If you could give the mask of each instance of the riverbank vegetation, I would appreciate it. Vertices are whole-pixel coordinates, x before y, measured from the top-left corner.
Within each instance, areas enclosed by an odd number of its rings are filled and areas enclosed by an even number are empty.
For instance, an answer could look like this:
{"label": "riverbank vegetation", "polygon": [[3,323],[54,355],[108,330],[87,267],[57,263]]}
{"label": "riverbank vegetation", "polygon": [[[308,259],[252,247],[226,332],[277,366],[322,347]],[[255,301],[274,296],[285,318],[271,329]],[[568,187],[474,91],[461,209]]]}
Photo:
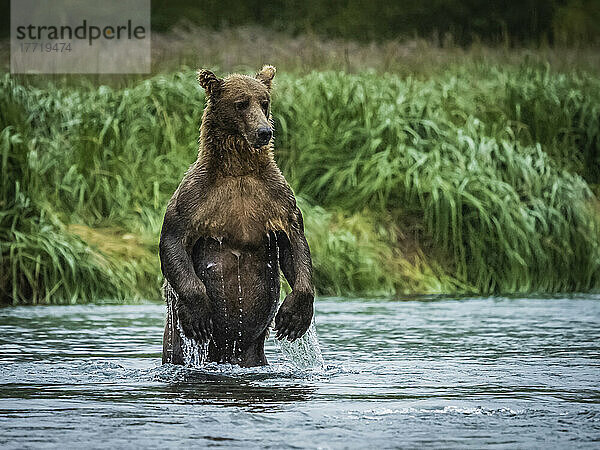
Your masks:
{"label": "riverbank vegetation", "polygon": [[[446,52],[432,47],[420,59],[407,50],[416,67],[401,66],[398,48],[361,71],[353,52],[330,53],[349,62],[335,71],[327,58],[310,68],[289,58],[277,74],[273,103],[276,132],[276,159],[299,198],[314,259],[316,285],[320,294],[395,295],[418,293],[496,293],[582,291],[600,288],[600,208],[597,198],[600,175],[600,83],[594,51],[573,66],[553,50],[530,51],[530,57],[506,50],[480,48],[472,53],[458,49]],[[178,65],[182,60],[159,66],[160,75],[131,79],[65,77],[39,78],[0,75],[0,303],[73,303],[105,298],[159,299],[160,271],[156,248],[166,202],[195,156],[204,98],[192,68]],[[278,61],[265,54],[252,65]],[[231,70],[222,58],[215,70]],[[431,60],[431,71],[416,61]]]}

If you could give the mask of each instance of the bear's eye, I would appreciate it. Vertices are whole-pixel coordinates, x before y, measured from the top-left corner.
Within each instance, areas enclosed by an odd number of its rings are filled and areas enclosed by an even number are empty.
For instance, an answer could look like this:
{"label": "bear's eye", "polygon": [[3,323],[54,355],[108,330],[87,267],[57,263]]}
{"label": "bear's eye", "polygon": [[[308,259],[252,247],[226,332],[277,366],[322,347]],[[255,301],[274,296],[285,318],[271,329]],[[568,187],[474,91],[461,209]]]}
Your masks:
{"label": "bear's eye", "polygon": [[249,105],[249,100],[241,100],[243,101],[239,101],[235,102],[236,109],[240,111],[243,110],[247,109]]}
{"label": "bear's eye", "polygon": [[265,100],[261,102],[261,105],[266,114],[268,110],[269,106],[269,102],[266,100]]}

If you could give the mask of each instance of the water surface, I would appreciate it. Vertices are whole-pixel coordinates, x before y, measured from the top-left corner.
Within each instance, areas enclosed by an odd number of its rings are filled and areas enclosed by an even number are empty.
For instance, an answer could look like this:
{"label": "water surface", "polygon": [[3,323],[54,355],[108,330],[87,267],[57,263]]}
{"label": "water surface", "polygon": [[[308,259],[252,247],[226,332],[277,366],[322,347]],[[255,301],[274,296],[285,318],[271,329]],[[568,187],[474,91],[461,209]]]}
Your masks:
{"label": "water surface", "polygon": [[10,448],[39,447],[146,447],[150,448],[218,446],[237,447],[383,448],[404,447],[597,447],[600,443],[600,295],[563,298],[414,299],[409,301],[318,299],[316,321],[325,368],[300,369],[284,357],[271,337],[267,346],[268,368],[243,369],[227,366],[188,368],[160,365],[161,340],[164,317],[164,305],[16,307],[0,309],[0,446]]}

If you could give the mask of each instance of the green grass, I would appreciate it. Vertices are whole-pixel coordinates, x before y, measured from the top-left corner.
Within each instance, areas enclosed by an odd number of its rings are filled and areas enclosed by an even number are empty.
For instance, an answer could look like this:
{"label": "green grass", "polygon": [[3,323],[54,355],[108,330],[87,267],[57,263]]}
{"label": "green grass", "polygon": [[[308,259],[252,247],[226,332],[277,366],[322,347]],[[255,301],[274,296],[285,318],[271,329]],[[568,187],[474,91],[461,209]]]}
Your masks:
{"label": "green grass", "polygon": [[[482,293],[497,292],[587,290],[599,283],[598,221],[590,207],[593,196],[585,180],[563,170],[559,163],[567,158],[552,159],[539,143],[529,142],[540,130],[541,112],[528,114],[520,123],[512,118],[522,101],[534,110],[546,107],[547,99],[553,96],[564,106],[560,113],[550,110],[554,127],[544,128],[549,154],[555,154],[559,142],[563,145],[562,154],[570,153],[574,159],[597,160],[600,130],[596,116],[587,110],[599,111],[600,83],[592,78],[570,78],[568,86],[564,76],[544,75],[553,91],[538,97],[540,105],[536,105],[526,88],[520,98],[513,84],[525,81],[538,82],[539,71],[508,71],[497,69],[482,69],[477,77],[464,70],[425,82],[391,76],[362,75],[350,77],[335,73],[317,73],[286,84],[280,93],[280,121],[284,130],[279,143],[283,150],[282,167],[302,195],[327,208],[361,211],[368,205],[372,214],[387,212],[401,224],[403,216],[419,216],[422,240],[430,242],[452,275]],[[581,104],[572,108],[570,97],[582,98]],[[529,72],[534,80],[522,80]]]}
{"label": "green grass", "polygon": [[[466,292],[493,293],[583,291],[600,287],[600,210],[593,192],[599,182],[600,128],[600,80],[587,72],[558,73],[538,64],[500,66],[469,63],[417,78],[371,72],[352,74],[327,71],[299,75],[278,73],[273,106],[276,123],[276,158],[299,197],[314,258],[316,284],[319,293],[369,295]],[[167,201],[196,155],[198,129],[205,100],[192,71],[187,69],[116,87],[96,86],[89,82],[27,81],[4,75],[0,78],[0,303],[62,303],[114,298],[126,301],[159,297],[160,274],[157,252],[158,235]]]}
{"label": "green grass", "polygon": [[574,73],[555,75],[547,68],[540,70],[534,67],[524,66],[515,77],[507,80],[505,106],[507,118],[515,124],[520,141],[532,146],[539,142],[547,152],[563,166],[582,175],[590,182],[596,184],[600,183],[600,104],[598,94],[598,78]]}

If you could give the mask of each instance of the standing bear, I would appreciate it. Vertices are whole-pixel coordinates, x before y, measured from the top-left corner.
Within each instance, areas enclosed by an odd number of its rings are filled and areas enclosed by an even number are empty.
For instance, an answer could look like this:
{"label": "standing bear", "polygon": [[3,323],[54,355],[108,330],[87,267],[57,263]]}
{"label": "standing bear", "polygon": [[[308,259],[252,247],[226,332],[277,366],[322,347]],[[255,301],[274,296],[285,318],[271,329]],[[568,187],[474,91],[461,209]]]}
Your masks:
{"label": "standing bear", "polygon": [[[263,350],[269,327],[274,317],[277,338],[294,340],[302,336],[310,326],[313,314],[314,292],[310,251],[304,235],[303,219],[291,189],[274,161],[272,140],[273,132],[270,110],[270,90],[276,68],[265,65],[255,77],[233,74],[221,80],[208,70],[198,71],[198,82],[206,90],[207,100],[201,124],[198,158],[189,169],[168,204],[162,228],[159,248],[162,272],[165,278],[164,293],[168,311],[163,343],[163,363],[184,364],[181,334],[208,347],[206,361],[236,364],[245,367],[268,364]],[[280,293],[279,267],[292,288],[277,312]]]}

